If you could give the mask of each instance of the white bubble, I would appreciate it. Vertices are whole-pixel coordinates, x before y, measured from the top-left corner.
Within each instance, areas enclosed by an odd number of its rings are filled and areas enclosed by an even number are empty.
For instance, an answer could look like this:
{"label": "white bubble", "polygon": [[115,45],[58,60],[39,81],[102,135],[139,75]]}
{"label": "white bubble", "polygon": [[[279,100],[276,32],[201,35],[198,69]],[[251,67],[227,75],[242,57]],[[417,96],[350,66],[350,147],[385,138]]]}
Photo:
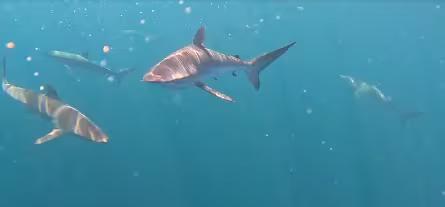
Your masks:
{"label": "white bubble", "polygon": [[140,22],[140,24],[145,24],[146,22],[146,20],[145,19],[141,19]]}
{"label": "white bubble", "polygon": [[107,79],[107,81],[112,82],[116,81],[115,80],[115,77],[113,76],[108,76]]}
{"label": "white bubble", "polygon": [[435,5],[437,6],[434,8],[439,9],[441,8],[441,5]]}
{"label": "white bubble", "polygon": [[36,77],[39,76],[39,72],[35,72],[32,74]]}
{"label": "white bubble", "polygon": [[156,10],[152,9],[151,11],[152,13],[156,12]]}
{"label": "white bubble", "polygon": [[186,14],[190,14],[192,12],[192,8],[189,6],[188,8],[187,6],[184,10],[184,11]]}
{"label": "white bubble", "polygon": [[303,93],[307,93],[307,90],[305,89],[303,89]]}
{"label": "white bubble", "polygon": [[33,49],[35,49],[35,51],[39,51],[41,49],[37,47]]}
{"label": "white bubble", "polygon": [[444,196],[445,196],[445,191],[441,191],[441,195]]}
{"label": "white bubble", "polygon": [[309,115],[313,113],[313,110],[311,108],[307,108],[306,111],[307,114]]}
{"label": "white bubble", "polygon": [[104,59],[100,61],[100,66],[105,67],[107,64],[107,60]]}
{"label": "white bubble", "polygon": [[46,28],[43,24],[40,28],[41,31],[44,31]]}
{"label": "white bubble", "polygon": [[265,136],[268,137],[271,135],[267,133],[266,132]]}
{"label": "white bubble", "polygon": [[145,43],[149,43],[151,39],[149,36],[146,36],[144,39]]}
{"label": "white bubble", "polygon": [[94,34],[90,33],[89,32],[88,37],[92,37],[93,35]]}
{"label": "white bubble", "polygon": [[263,23],[264,21],[264,19],[262,18],[258,20],[260,21],[258,22]]}
{"label": "white bubble", "polygon": [[324,141],[321,141],[322,146],[323,145],[326,144],[326,141],[322,140]]}
{"label": "white bubble", "polygon": [[330,146],[329,151],[333,151],[333,147],[331,147]]}
{"label": "white bubble", "polygon": [[184,1],[183,0],[179,0],[178,3],[180,5],[184,4]]}
{"label": "white bubble", "polygon": [[129,52],[133,52],[134,50],[134,48],[133,47],[129,47],[128,50]]}
{"label": "white bubble", "polygon": [[300,11],[304,11],[305,8],[302,6],[297,6],[297,9]]}
{"label": "white bubble", "polygon": [[135,2],[135,4],[137,7],[140,3],[139,2]]}
{"label": "white bubble", "polygon": [[282,18],[278,15],[276,15],[275,19],[278,20],[280,20]]}
{"label": "white bubble", "polygon": [[46,88],[44,86],[40,86],[39,89],[41,91],[42,91]]}
{"label": "white bubble", "polygon": [[31,60],[32,62],[32,57],[31,56],[27,56],[26,59],[26,61],[30,62]]}

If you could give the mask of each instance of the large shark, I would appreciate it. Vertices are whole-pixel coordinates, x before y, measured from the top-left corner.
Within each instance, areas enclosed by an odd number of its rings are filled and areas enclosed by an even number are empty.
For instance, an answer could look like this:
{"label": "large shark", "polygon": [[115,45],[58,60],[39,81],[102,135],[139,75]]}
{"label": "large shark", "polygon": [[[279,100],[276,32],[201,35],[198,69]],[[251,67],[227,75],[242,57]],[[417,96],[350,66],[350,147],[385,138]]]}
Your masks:
{"label": "large shark", "polygon": [[165,85],[178,86],[195,86],[217,97],[226,101],[232,102],[234,100],[229,96],[224,94],[204,83],[203,79],[210,77],[215,77],[223,73],[241,71],[245,71],[250,81],[257,91],[260,87],[259,73],[263,70],[295,44],[294,42],[281,48],[256,58],[250,61],[243,61],[237,56],[228,55],[209,49],[204,46],[205,34],[205,30],[202,26],[195,35],[193,43],[171,54],[153,67],[143,77],[143,81]]}
{"label": "large shark", "polygon": [[110,69],[94,62],[90,61],[86,55],[82,55],[68,52],[53,50],[47,54],[57,60],[62,62],[65,66],[65,67],[71,71],[73,67],[78,68],[84,68],[89,70],[95,72],[105,75],[111,82],[115,81],[119,83],[122,79],[125,76],[134,70],[133,68],[126,68],[121,70],[117,72]]}
{"label": "large shark", "polygon": [[6,78],[6,61],[3,57],[3,72],[2,85],[3,91],[14,99],[24,104],[30,108],[38,112],[42,115],[49,118],[53,121],[55,128],[46,135],[36,140],[34,144],[41,144],[59,137],[64,134],[71,133],[95,142],[102,143],[107,143],[109,138],[99,127],[77,109],[65,103],[59,99],[54,89],[48,88],[48,93],[37,93],[31,90],[14,85],[8,82]]}
{"label": "large shark", "polygon": [[424,114],[424,112],[418,111],[413,111],[405,112],[407,111],[402,111],[397,107],[394,104],[391,97],[386,95],[375,85],[368,84],[367,82],[357,79],[347,75],[339,75],[340,78],[348,82],[351,87],[353,88],[355,97],[357,98],[366,97],[370,97],[377,101],[383,105],[389,110],[394,112],[399,115],[402,125],[405,126],[408,120],[420,117]]}

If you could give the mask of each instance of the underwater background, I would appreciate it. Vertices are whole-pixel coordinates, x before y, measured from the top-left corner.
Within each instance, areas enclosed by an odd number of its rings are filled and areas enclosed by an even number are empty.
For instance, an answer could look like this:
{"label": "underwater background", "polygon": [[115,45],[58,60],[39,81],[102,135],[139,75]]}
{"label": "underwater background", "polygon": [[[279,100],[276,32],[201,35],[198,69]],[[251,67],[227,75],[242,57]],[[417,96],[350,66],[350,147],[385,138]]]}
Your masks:
{"label": "underwater background", "polygon": [[[34,145],[34,140],[51,131],[53,125],[3,93],[0,98],[0,206],[9,207],[33,206],[38,207],[148,206],[165,207],[287,206],[378,207],[393,206],[416,207],[445,206],[445,95],[445,4],[440,1],[337,1],[147,1],[0,1],[0,54],[7,57],[8,79],[14,84],[38,91],[40,84],[50,84],[56,88],[61,99],[85,113],[111,137],[107,145],[89,142],[72,135],[67,135],[43,145]],[[228,74],[206,83],[236,98],[236,103],[226,103],[193,87],[177,90],[141,82],[143,74],[168,54],[192,42],[195,32],[203,24],[206,28],[206,46],[247,60],[296,40],[296,45],[263,72],[260,91],[255,91],[244,74],[234,77]],[[54,49],[88,54],[91,59],[105,63],[112,69],[131,67],[137,69],[117,85],[98,74],[75,74],[82,81],[76,82],[61,64],[47,57],[45,53]],[[357,99],[349,86],[339,78],[339,74],[347,74],[375,84],[405,110],[423,111],[423,115],[402,125],[398,117],[371,100]],[[4,45],[12,40],[17,46],[8,50]],[[112,47],[109,53],[102,52],[104,44]]]}

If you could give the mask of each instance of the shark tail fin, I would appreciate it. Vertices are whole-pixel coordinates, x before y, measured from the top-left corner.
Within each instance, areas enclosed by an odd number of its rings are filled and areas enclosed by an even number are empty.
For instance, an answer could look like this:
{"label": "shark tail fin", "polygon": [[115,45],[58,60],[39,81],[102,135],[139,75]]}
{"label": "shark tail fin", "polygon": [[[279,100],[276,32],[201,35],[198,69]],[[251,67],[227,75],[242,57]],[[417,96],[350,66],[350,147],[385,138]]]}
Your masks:
{"label": "shark tail fin", "polygon": [[410,111],[408,112],[403,112],[399,114],[401,124],[403,128],[405,128],[410,120],[416,119],[424,115],[424,112],[420,111]]}
{"label": "shark tail fin", "polygon": [[251,61],[250,62],[250,69],[247,70],[247,73],[249,80],[257,91],[260,87],[259,73],[263,70],[273,62],[279,57],[284,54],[287,50],[295,44],[295,42],[293,42],[283,47],[263,55],[256,58]]}
{"label": "shark tail fin", "polygon": [[127,76],[127,75],[135,70],[134,68],[126,68],[122,69],[113,76],[114,80],[117,84],[120,84],[121,83],[123,78]]}

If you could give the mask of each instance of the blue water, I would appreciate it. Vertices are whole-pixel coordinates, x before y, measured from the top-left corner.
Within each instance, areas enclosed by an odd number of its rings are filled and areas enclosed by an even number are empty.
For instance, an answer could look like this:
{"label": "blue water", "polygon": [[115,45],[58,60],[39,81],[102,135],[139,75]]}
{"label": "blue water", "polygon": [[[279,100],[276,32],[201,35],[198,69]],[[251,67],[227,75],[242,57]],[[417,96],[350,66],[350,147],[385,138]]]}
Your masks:
{"label": "blue water", "polygon": [[[111,137],[107,145],[85,141],[70,134],[43,145],[34,145],[34,140],[48,133],[53,127],[51,122],[42,118],[3,93],[0,97],[0,206],[9,207],[63,207],[134,206],[179,207],[277,206],[384,207],[390,206],[425,207],[445,205],[445,131],[443,124],[445,98],[445,5],[439,1],[378,3],[343,1],[335,3],[304,1],[271,1],[267,2],[243,1],[185,1],[182,5],[177,1],[164,2],[102,1],[27,2],[1,1],[0,6],[0,53],[7,57],[8,78],[13,84],[36,90],[44,83],[53,85],[63,100],[85,113]],[[230,74],[206,82],[213,87],[235,98],[236,103],[226,103],[196,88],[177,90],[141,82],[143,74],[168,54],[190,43],[195,32],[202,25],[206,26],[206,46],[228,54],[238,54],[243,59],[249,59],[294,41],[296,45],[261,74],[261,90],[256,92],[243,74],[233,78]],[[137,68],[119,85],[109,83],[103,76],[93,73],[69,74],[61,64],[43,54],[54,49],[81,53],[88,52],[90,58],[97,61],[106,60],[109,67],[116,70],[127,67]],[[423,111],[423,115],[402,126],[397,116],[371,100],[357,100],[349,86],[339,78],[338,74],[347,74],[377,85],[403,110]],[[3,46],[11,40],[17,45],[13,50]],[[107,55],[102,52],[104,44],[113,48]],[[77,83],[73,75],[81,80]]]}

